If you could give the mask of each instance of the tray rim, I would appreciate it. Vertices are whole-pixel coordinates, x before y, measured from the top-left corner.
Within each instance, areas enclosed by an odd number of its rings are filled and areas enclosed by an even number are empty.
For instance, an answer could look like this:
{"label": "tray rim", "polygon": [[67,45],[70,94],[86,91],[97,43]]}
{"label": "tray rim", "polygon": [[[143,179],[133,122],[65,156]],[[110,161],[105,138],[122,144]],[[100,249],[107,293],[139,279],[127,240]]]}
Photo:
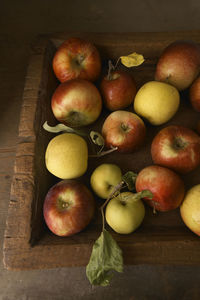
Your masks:
{"label": "tray rim", "polygon": [[[140,33],[136,32],[122,33],[108,33],[96,32],[90,33],[70,32],[66,32],[44,35],[39,35],[32,46],[30,59],[25,80],[22,110],[21,108],[18,138],[18,142],[14,167],[14,172],[11,187],[10,199],[4,236],[3,253],[3,261],[5,269],[16,270],[23,270],[62,267],[83,266],[87,264],[93,246],[88,244],[66,245],[43,245],[37,244],[33,247],[30,243],[30,234],[31,230],[30,226],[32,217],[31,206],[34,190],[34,149],[37,132],[35,132],[34,121],[37,105],[43,69],[45,52],[49,44],[52,40],[62,40],[71,36],[89,37],[89,39],[103,39],[106,37],[113,44],[118,36],[125,45],[127,40],[135,38],[138,43],[142,42],[147,35],[159,43],[165,41],[176,39],[187,38],[200,42],[200,31],[196,30],[194,31],[158,32]],[[191,240],[187,239],[180,241],[163,241],[147,243],[135,243],[134,245],[124,245],[124,252],[127,253],[135,252],[135,256],[125,257],[125,264],[149,264],[200,265],[200,242],[197,240]],[[23,209],[27,214],[24,219],[20,219],[20,230],[15,230],[16,236],[12,237],[10,234],[13,229],[12,225],[13,216],[21,216],[21,208],[15,200],[16,196],[16,187],[26,181],[29,199]],[[26,120],[25,115],[30,107],[32,107],[32,113],[31,117],[32,127],[28,126],[23,127]],[[168,253],[178,249],[181,250],[181,254],[176,260],[170,259]],[[20,161],[26,159],[29,169],[23,169]],[[154,254],[149,257],[146,256],[144,251],[141,251],[141,244],[146,250],[148,254],[154,250]],[[194,247],[193,257],[187,257],[191,247],[191,242]],[[40,76],[35,77],[35,69],[40,71]],[[35,85],[30,98],[30,85]],[[28,144],[29,150],[32,155],[27,155],[26,150]],[[68,256],[68,260],[62,260],[63,255]],[[24,156],[20,155],[23,148],[24,150]],[[20,176],[21,182],[16,181]],[[49,257],[44,253],[49,252]],[[23,195],[17,195],[19,198]]]}

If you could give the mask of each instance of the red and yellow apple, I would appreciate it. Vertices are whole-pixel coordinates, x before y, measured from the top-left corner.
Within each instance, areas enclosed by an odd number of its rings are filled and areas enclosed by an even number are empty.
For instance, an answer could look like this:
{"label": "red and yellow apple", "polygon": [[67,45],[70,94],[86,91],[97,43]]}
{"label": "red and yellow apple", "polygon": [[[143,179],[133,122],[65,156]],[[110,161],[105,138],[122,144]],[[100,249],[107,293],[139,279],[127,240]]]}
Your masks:
{"label": "red and yellow apple", "polygon": [[198,75],[200,71],[200,46],[196,43],[192,41],[185,41],[179,40],[172,43],[165,48],[160,57],[157,64],[156,69],[155,76],[155,80],[162,81],[170,84],[174,86],[179,90],[184,90],[189,87]]}
{"label": "red and yellow apple", "polygon": [[105,140],[105,144],[107,148],[112,148],[117,147],[117,151],[123,153],[129,153],[134,151],[140,147],[144,141],[146,133],[146,129],[145,125],[143,121],[140,117],[133,113],[127,111],[119,110],[111,113],[105,120],[102,127],[102,135]]}
{"label": "red and yellow apple", "polygon": [[144,198],[145,202],[156,210],[159,211],[169,211],[175,209],[180,206],[180,205],[183,200],[185,191],[184,184],[180,176],[173,171],[167,168],[155,165],[151,165],[146,167],[140,171],[136,179],[136,192],[140,192],[144,190],[149,190],[153,195],[153,199]]}
{"label": "red and yellow apple", "polygon": [[75,79],[60,84],[56,89],[52,96],[51,103],[52,110],[54,115],[57,120],[71,127],[79,127],[88,125],[94,122],[99,116],[101,112],[102,106],[102,101],[101,96],[98,90],[94,84],[86,80],[80,79]]}
{"label": "red and yellow apple", "polygon": [[94,199],[91,193],[87,187],[83,184],[77,181],[73,180],[63,180],[51,187],[46,196],[44,202],[43,209],[43,213],[45,221],[49,229],[55,234],[59,236],[70,236],[75,234],[83,230],[91,221],[94,215],[95,211],[95,204]]}
{"label": "red and yellow apple", "polygon": [[184,199],[180,207],[180,213],[183,221],[188,228],[192,231],[199,236],[200,236],[200,184],[197,184],[189,189],[186,194]]}
{"label": "red and yellow apple", "polygon": [[99,53],[96,47],[90,42],[79,38],[73,37],[63,42],[57,50],[54,56],[53,61],[53,69],[56,76],[60,82],[64,82],[69,80],[78,78],[85,79],[91,81],[95,81],[99,77],[101,69],[101,61]]}
{"label": "red and yellow apple", "polygon": [[188,128],[182,126],[174,125],[170,125],[160,130],[153,140],[151,146],[151,153],[153,161],[156,164],[170,168],[177,172],[182,173],[187,173],[197,168],[200,164],[200,138],[195,132]]}
{"label": "red and yellow apple", "polygon": [[198,112],[200,112],[200,77],[198,77],[192,84],[189,91],[189,95],[190,101],[192,105],[193,108]]}
{"label": "red and yellow apple", "polygon": [[132,76],[127,72],[120,70],[118,71],[113,71],[108,75],[104,76],[101,82],[100,87],[101,92],[105,107],[112,111],[123,109],[129,106],[133,101],[136,94],[136,84]]}

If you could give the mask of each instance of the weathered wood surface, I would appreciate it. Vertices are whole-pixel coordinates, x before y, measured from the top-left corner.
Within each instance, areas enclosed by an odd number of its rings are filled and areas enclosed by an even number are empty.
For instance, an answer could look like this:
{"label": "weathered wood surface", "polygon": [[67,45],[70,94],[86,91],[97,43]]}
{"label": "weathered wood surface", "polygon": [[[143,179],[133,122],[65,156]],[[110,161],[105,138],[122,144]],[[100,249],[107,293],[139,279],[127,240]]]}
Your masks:
{"label": "weathered wood surface", "polygon": [[[44,223],[42,213],[43,200],[48,189],[57,180],[46,171],[44,164],[44,153],[48,140],[53,136],[42,130],[42,125],[47,119],[50,124],[55,123],[50,107],[51,96],[58,83],[53,74],[51,66],[52,58],[56,48],[63,40],[70,36],[81,36],[94,42],[99,49],[106,68],[107,58],[116,59],[120,56],[136,51],[144,54],[146,61],[142,67],[131,70],[136,80],[138,87],[148,80],[152,80],[156,61],[163,48],[172,41],[178,39],[191,39],[200,43],[200,32],[196,32],[160,33],[107,34],[102,33],[96,34],[79,34],[75,33],[59,34],[52,36],[41,36],[33,48],[25,83],[22,108],[20,118],[19,132],[15,163],[4,243],[4,266],[9,269],[28,269],[86,265],[90,256],[92,244],[101,232],[100,221],[98,216],[86,230],[72,238],[60,238],[55,236],[48,231]],[[189,231],[184,225],[180,218],[178,210],[154,217],[151,210],[147,208],[147,214],[143,225],[136,233],[126,236],[121,236],[113,233],[123,250],[125,264],[200,264],[200,243],[199,238]],[[129,170],[131,166],[136,172],[146,165],[151,164],[151,158],[148,150],[152,137],[160,128],[153,128],[149,126],[149,132],[145,146],[133,155],[120,156],[116,154],[105,157],[104,162],[116,162],[121,166],[123,171]],[[182,94],[183,102],[179,112],[172,122],[194,128],[199,115],[192,111],[187,102],[187,94]],[[199,169],[188,176],[183,177],[187,187],[200,181]],[[88,184],[89,175],[96,166],[104,160],[90,160],[87,176],[82,179]],[[94,124],[94,128],[101,128],[102,118]]]}

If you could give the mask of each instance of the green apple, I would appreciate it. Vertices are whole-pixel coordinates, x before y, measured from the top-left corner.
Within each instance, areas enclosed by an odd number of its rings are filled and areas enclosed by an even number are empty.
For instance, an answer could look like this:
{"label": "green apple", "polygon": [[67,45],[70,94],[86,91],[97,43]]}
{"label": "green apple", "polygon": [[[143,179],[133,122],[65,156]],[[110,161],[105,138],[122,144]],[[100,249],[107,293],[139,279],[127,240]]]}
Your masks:
{"label": "green apple", "polygon": [[48,171],[59,178],[64,179],[73,179],[79,177],[85,173],[87,169],[88,163],[88,149],[86,141],[78,135],[73,133],[64,133],[58,135],[52,139],[50,141],[47,147],[45,155],[45,161]]}
{"label": "green apple", "polygon": [[131,192],[123,192],[109,201],[106,207],[105,216],[107,222],[112,229],[116,232],[122,234],[128,234],[136,230],[141,224],[144,218],[145,214],[145,209],[144,205],[142,201],[138,195]]}
{"label": "green apple", "polygon": [[90,181],[91,186],[94,191],[100,198],[107,199],[108,197],[112,192],[114,187],[121,182],[122,178],[122,174],[121,170],[117,165],[113,164],[104,163],[104,164],[99,165],[93,172],[91,176]]}

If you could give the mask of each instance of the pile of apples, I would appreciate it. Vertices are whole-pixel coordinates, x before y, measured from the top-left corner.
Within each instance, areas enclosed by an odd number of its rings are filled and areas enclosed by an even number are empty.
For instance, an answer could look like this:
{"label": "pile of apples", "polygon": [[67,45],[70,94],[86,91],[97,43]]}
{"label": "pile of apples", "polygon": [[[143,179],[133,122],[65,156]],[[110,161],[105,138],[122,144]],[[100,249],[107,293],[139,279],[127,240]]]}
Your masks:
{"label": "pile of apples", "polygon": [[[189,95],[192,107],[200,113],[200,46],[192,41],[176,41],[169,45],[163,52],[158,60],[155,72],[155,80],[147,82],[137,90],[134,78],[127,72],[114,68],[109,70],[108,74],[101,78],[101,70],[102,64],[99,51],[91,42],[77,38],[69,38],[57,50],[53,59],[53,70],[60,83],[52,96],[51,105],[53,114],[57,120],[70,128],[80,128],[93,124],[101,114],[103,105],[110,112],[102,125],[102,137],[105,142],[105,147],[123,154],[132,153],[140,148],[143,143],[148,132],[148,123],[154,126],[165,124],[177,113],[180,105],[180,91],[189,89]],[[147,190],[153,194],[152,198],[145,197],[141,199],[129,191],[114,195],[107,205],[105,215],[107,223],[117,232],[123,234],[131,233],[141,224],[145,214],[143,200],[155,210],[165,212],[180,207],[181,216],[186,225],[196,234],[200,236],[200,184],[192,187],[187,192],[180,174],[185,174],[200,166],[200,136],[189,128],[177,125],[163,127],[154,137],[151,146],[151,154],[154,165],[147,166],[139,172],[136,178],[135,187],[137,193]],[[112,164],[100,164],[93,172],[90,179],[90,188],[85,186],[79,179],[87,170],[88,164],[88,145],[85,137],[76,133],[70,132],[59,134],[50,141],[47,147],[45,157],[46,166],[50,173],[62,180],[48,190],[44,203],[44,217],[47,225],[54,234],[61,236],[70,236],[83,230],[91,221],[94,216],[96,206],[92,191],[100,198],[107,199],[114,189],[123,179],[122,173],[118,165]],[[99,89],[95,84],[96,80],[100,80]]]}

